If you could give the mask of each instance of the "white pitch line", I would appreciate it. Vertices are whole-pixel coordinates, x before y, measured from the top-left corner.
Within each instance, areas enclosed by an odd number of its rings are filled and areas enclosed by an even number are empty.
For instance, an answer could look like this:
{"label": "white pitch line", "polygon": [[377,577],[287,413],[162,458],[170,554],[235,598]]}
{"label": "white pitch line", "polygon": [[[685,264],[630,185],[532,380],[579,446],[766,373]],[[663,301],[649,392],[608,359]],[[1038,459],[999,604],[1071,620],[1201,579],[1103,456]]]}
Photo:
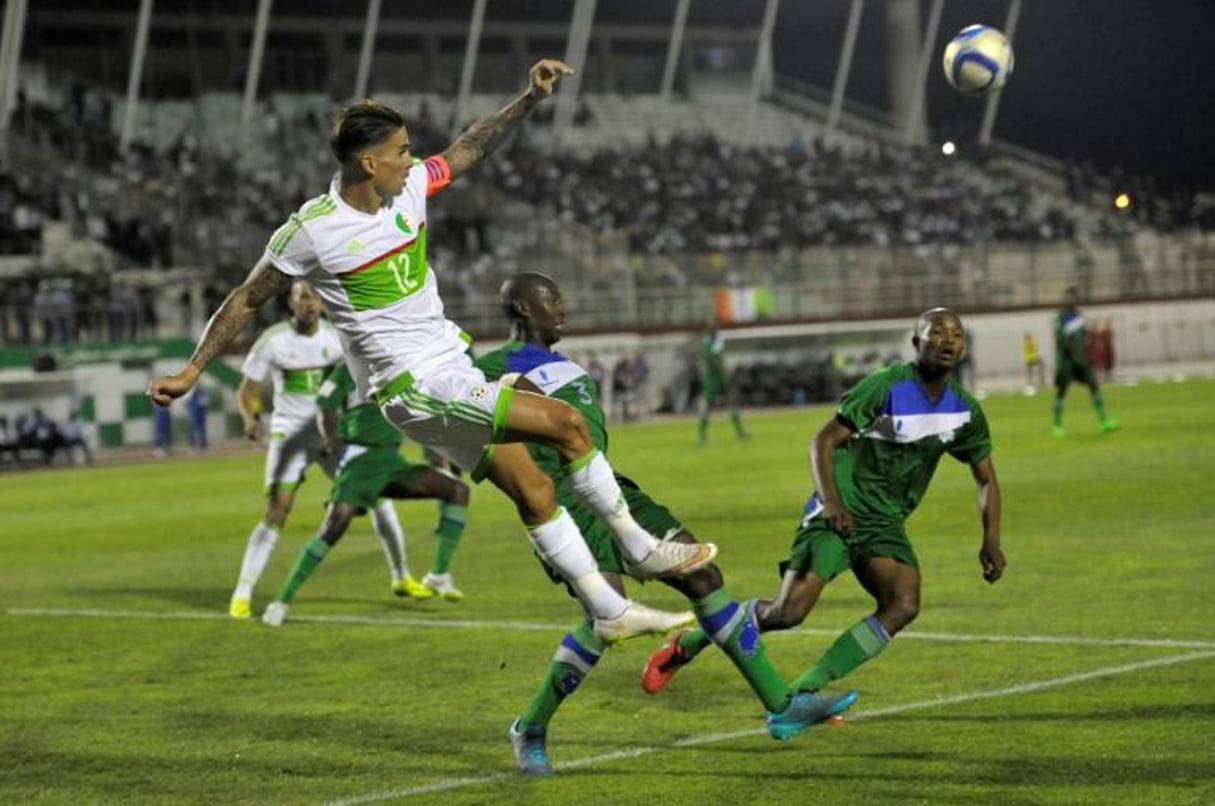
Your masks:
{"label": "white pitch line", "polygon": [[[920,640],[940,642],[1043,644],[1114,647],[1118,646],[1175,649],[1215,649],[1215,640],[1134,638],[1096,638],[1084,636],[998,635],[965,634],[909,631],[898,633],[899,640]],[[290,620],[297,623],[397,627],[488,629],[515,631],[567,631],[571,622],[555,623],[386,616],[306,615],[292,615]],[[162,620],[231,621],[230,616],[218,611],[157,611],[49,608],[5,608],[3,615],[36,617]],[[766,640],[775,640],[798,635],[837,636],[840,629],[801,627],[793,630],[765,633]]]}
{"label": "white pitch line", "polygon": [[[1074,674],[1000,688],[912,702],[866,711],[850,712],[848,719],[853,722],[875,719],[912,711],[1030,693],[1092,680],[1194,661],[1215,658],[1215,651],[1206,651],[1102,668]],[[679,740],[663,746],[646,746],[554,764],[556,771],[567,771],[620,760],[626,760],[679,748],[693,747],[742,738],[766,735],[766,729],[750,729],[742,731],[710,734]],[[351,806],[487,784],[518,776],[514,773],[500,773],[478,777],[451,779],[422,786],[377,792],[326,802],[324,806]]]}

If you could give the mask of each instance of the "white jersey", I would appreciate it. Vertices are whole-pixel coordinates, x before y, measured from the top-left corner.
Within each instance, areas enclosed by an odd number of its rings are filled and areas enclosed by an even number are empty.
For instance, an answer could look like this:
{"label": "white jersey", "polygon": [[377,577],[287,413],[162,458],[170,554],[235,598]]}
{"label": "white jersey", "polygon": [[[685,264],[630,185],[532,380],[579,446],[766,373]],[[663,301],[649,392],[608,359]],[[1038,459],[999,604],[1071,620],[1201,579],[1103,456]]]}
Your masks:
{"label": "white jersey", "polygon": [[315,424],[318,410],[316,397],[325,375],[343,356],[342,343],[334,326],[322,319],[313,335],[300,334],[289,322],[277,324],[264,331],[254,344],[242,367],[242,374],[259,384],[272,379],[274,389],[271,434],[295,434]]}
{"label": "white jersey", "polygon": [[272,265],[288,275],[306,278],[324,303],[332,322],[341,332],[350,365],[361,392],[371,395],[408,371],[416,380],[465,352],[469,337],[445,317],[435,278],[426,257],[426,198],[450,182],[450,168],[441,156],[413,162],[402,191],[390,204],[371,214],[353,208],[340,198],[336,177],[328,193],[308,201],[270,238],[265,255]]}

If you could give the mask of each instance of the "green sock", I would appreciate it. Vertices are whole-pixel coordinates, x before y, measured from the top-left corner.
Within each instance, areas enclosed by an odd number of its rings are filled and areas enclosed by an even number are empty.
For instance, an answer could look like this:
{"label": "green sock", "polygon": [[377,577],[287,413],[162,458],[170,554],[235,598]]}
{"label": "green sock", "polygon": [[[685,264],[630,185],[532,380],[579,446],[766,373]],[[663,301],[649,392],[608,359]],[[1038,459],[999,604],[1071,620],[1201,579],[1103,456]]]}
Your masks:
{"label": "green sock", "polygon": [[1063,409],[1064,399],[1057,396],[1054,399],[1052,406],[1052,422],[1054,427],[1062,427]]}
{"label": "green sock", "polygon": [[331,548],[320,538],[314,537],[302,547],[288,576],[277,596],[277,600],[286,603],[292,602],[299,588],[323,560]]}
{"label": "green sock", "polygon": [[833,680],[839,679],[881,652],[890,641],[890,637],[877,619],[871,614],[839,636],[823,656],[809,669],[793,681],[791,688],[795,690],[817,691]]}
{"label": "green sock", "polygon": [[714,644],[702,627],[694,627],[681,634],[677,642],[682,653],[690,660],[694,658],[704,649]]}
{"label": "green sock", "polygon": [[743,427],[740,413],[737,409],[733,409],[730,414],[730,418],[734,428],[737,437],[744,437],[746,433]]}
{"label": "green sock", "polygon": [[561,641],[530,703],[519,719],[519,729],[534,726],[545,728],[562,702],[576,690],[598,661],[605,646],[595,635],[590,621],[584,620],[574,627]]}
{"label": "green sock", "polygon": [[707,441],[707,436],[709,425],[709,417],[706,415],[702,415],[698,421],[698,441],[703,444]]}
{"label": "green sock", "polygon": [[703,629],[731,660],[769,711],[779,712],[787,707],[790,689],[766,657],[766,650],[753,616],[751,603],[743,604],[732,598],[722,587],[703,599],[693,601],[693,609]]}
{"label": "green sock", "polygon": [[1107,420],[1107,415],[1105,409],[1103,396],[1099,391],[1098,393],[1093,394],[1091,400],[1092,406],[1098,417],[1099,421],[1103,422]]}
{"label": "green sock", "polygon": [[438,538],[438,547],[431,568],[432,573],[439,574],[448,573],[452,558],[460,542],[466,523],[466,517],[467,507],[443,502],[440,506],[440,519],[435,533]]}

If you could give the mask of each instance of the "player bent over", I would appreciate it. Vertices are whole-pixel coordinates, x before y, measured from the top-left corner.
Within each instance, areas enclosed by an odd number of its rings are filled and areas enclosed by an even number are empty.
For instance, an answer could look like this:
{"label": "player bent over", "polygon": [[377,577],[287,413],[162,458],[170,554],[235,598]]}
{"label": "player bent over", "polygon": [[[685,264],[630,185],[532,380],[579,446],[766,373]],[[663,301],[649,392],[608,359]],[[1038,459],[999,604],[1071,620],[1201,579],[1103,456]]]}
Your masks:
{"label": "player bent over", "polygon": [[[532,387],[579,410],[588,424],[596,447],[606,454],[608,435],[596,385],[582,367],[552,349],[564,328],[565,304],[556,282],[541,273],[523,272],[509,279],[502,288],[502,304],[513,329],[507,345],[476,360],[488,378],[510,378],[517,388]],[[774,737],[785,739],[846,709],[856,697],[854,692],[832,697],[793,693],[769,662],[749,607],[735,600],[724,588],[722,574],[715,564],[682,578],[665,581],[689,598],[700,624],[740,671],[768,711]],[[562,702],[571,695],[595,666],[607,647],[585,619],[563,637],[530,704],[508,731],[518,769],[525,774],[545,776],[553,773],[546,749],[547,726]],[[532,443],[528,447],[538,466],[556,482],[558,499],[578,524],[608,582],[623,595],[623,577],[633,569],[594,512],[580,503],[563,478],[563,469],[559,457],[550,446]],[[671,513],[623,475],[615,476],[634,516],[647,531],[664,539],[694,544],[696,539]],[[555,582],[561,579],[545,566]]]}
{"label": "player bent over", "polygon": [[[320,426],[328,453],[342,456],[321,527],[316,536],[303,547],[276,598],[263,613],[263,623],[278,627],[285,621],[289,607],[301,587],[346,532],[355,516],[378,506],[385,498],[408,499],[439,499],[441,516],[436,531],[440,545],[435,568],[441,568],[442,597],[456,601],[463,596],[450,580],[449,563],[464,530],[469,493],[466,484],[429,466],[410,463],[400,453],[403,436],[384,419],[377,407],[359,395],[346,364],[339,364],[324,381],[316,399],[321,411]],[[436,595],[435,573],[428,573],[423,583],[409,573],[403,540],[385,550],[392,568],[392,591],[398,596],[425,599]]]}
{"label": "player bent over", "polygon": [[578,497],[606,521],[625,555],[647,576],[683,575],[712,561],[716,547],[655,541],[632,517],[607,460],[595,449],[583,417],[566,403],[488,383],[465,354],[467,335],[445,317],[436,278],[426,256],[427,199],[492,152],[570,67],[548,58],[532,66],[529,90],[497,112],[477,122],[440,155],[414,160],[408,131],[398,111],[369,100],[344,109],[331,129],[330,146],[340,168],[327,193],[308,201],[272,235],[261,260],[214,314],[188,364],[177,375],[152,379],[148,393],[161,406],[189,391],[205,365],[245,326],[252,313],[296,277],[309,279],[341,334],[356,381],[377,402],[386,418],[406,435],[469,470],[475,482],[486,477],[511,498],[535,548],[563,575],[593,614],[598,635],[609,642],[645,632],[664,632],[693,619],[692,614],[665,614],[626,600],[605,581],[570,515],[557,505],[553,482],[535,466],[521,441],[539,440],[556,447]]}
{"label": "player bent over", "polygon": [[[925,312],[917,321],[912,341],[917,359],[873,372],[845,394],[837,411],[815,436],[809,455],[816,491],[808,500],[788,559],[781,564],[783,581],[774,600],[758,602],[755,615],[761,631],[786,629],[799,625],[815,605],[825,585],[849,568],[875,600],[876,610],[841,634],[825,654],[792,683],[798,691],[817,691],[880,653],[892,638],[919,614],[921,572],[904,524],[924,496],[940,458],[946,454],[969,465],[977,485],[983,539],[978,555],[984,577],[990,584],[1000,579],[1006,564],[1000,545],[1001,501],[986,418],[979,403],[950,374],[964,350],[964,330],[957,314],[939,307]],[[711,641],[703,629],[693,629],[676,636],[649,656],[641,682],[646,692],[656,694]]]}

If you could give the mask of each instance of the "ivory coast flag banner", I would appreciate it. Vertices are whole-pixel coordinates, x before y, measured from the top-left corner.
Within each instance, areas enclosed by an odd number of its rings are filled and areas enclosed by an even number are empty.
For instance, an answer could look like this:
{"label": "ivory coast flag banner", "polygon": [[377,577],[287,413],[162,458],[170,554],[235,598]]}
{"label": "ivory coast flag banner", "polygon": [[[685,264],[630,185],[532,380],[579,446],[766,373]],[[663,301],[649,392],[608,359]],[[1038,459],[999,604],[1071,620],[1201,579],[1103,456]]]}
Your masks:
{"label": "ivory coast flag banner", "polygon": [[720,288],[715,291],[715,311],[719,320],[723,323],[742,323],[771,318],[775,312],[775,300],[771,288],[765,285],[758,285],[744,288]]}

